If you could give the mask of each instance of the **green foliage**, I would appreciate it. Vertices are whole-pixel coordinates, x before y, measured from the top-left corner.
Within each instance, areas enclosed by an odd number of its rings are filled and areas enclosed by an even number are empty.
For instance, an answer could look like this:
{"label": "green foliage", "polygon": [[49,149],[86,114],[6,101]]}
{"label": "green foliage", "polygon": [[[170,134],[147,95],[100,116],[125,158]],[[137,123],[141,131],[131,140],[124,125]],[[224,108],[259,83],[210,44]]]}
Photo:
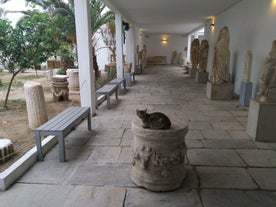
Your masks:
{"label": "green foliage", "polygon": [[95,34],[100,27],[105,24],[115,19],[114,13],[111,11],[104,12],[104,11],[106,8],[106,7],[102,1],[98,0],[90,0],[90,5],[91,23],[91,28],[92,34]]}
{"label": "green foliage", "polygon": [[11,25],[7,20],[0,19],[0,57],[1,61],[5,64],[13,75],[8,86],[5,100],[4,107],[6,107],[11,86],[16,75],[21,71],[27,68],[30,68],[47,60],[50,56],[54,55],[60,46],[61,42],[62,33],[56,25],[57,18],[52,17],[47,13],[40,13],[35,11],[29,12],[18,23],[14,29]]}
{"label": "green foliage", "polygon": [[0,87],[4,86],[3,85],[1,78],[0,81]]}
{"label": "green foliage", "polygon": [[56,73],[59,75],[65,75],[65,74],[64,70],[60,69],[59,70],[58,69]]}

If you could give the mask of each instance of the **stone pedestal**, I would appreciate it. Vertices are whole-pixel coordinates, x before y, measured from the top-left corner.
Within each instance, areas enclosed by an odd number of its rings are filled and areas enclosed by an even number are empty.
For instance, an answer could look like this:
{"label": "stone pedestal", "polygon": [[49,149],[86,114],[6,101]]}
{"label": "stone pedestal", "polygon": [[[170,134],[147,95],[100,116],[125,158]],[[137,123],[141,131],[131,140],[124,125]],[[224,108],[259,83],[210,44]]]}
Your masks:
{"label": "stone pedestal", "polygon": [[11,140],[7,139],[0,139],[0,163],[2,163],[6,161],[14,155],[14,148],[12,143]]}
{"label": "stone pedestal", "polygon": [[191,79],[194,79],[196,75],[197,69],[191,68],[189,68],[189,75]]}
{"label": "stone pedestal", "polygon": [[249,112],[248,114],[247,131],[248,135],[254,139],[256,141],[272,142],[276,142],[276,127],[275,123],[276,119],[276,103],[261,103],[258,101],[254,100],[250,100]]}
{"label": "stone pedestal", "polygon": [[184,164],[186,151],[185,136],[188,131],[187,125],[182,126],[178,125],[180,122],[174,123],[172,122],[171,128],[167,130],[155,130],[142,128],[142,124],[139,119],[135,119],[132,123],[132,127],[131,129],[134,135],[134,143],[132,157],[132,162],[133,166],[131,170],[131,179],[136,185],[144,187],[152,191],[168,191],[176,189],[180,187],[185,176],[185,171]]}
{"label": "stone pedestal", "polygon": [[234,87],[232,83],[226,83],[218,85],[212,84],[209,80],[207,83],[207,90],[206,94],[209,99],[214,100],[231,100],[233,96],[233,93]]}
{"label": "stone pedestal", "polygon": [[207,83],[209,74],[208,72],[196,72],[196,80],[195,78],[196,82],[197,83]]}
{"label": "stone pedestal", "polygon": [[50,69],[45,71],[45,75],[48,81],[52,81],[53,71],[54,70]]}
{"label": "stone pedestal", "polygon": [[77,69],[67,69],[66,73],[68,77],[68,83],[69,91],[79,91],[79,70]]}
{"label": "stone pedestal", "polygon": [[34,129],[46,122],[48,120],[44,95],[43,90],[41,84],[36,82],[30,81],[29,81],[24,84],[24,91],[26,102],[27,112],[28,116],[28,120],[30,129]]}
{"label": "stone pedestal", "polygon": [[53,96],[54,101],[60,101],[69,100],[69,91],[67,78],[69,78],[65,75],[56,75],[52,77],[53,81],[52,82],[53,90],[52,88]]}
{"label": "stone pedestal", "polygon": [[241,84],[240,93],[239,104],[242,106],[249,106],[250,98],[251,100],[252,91],[253,83],[251,82],[243,82],[242,80]]}

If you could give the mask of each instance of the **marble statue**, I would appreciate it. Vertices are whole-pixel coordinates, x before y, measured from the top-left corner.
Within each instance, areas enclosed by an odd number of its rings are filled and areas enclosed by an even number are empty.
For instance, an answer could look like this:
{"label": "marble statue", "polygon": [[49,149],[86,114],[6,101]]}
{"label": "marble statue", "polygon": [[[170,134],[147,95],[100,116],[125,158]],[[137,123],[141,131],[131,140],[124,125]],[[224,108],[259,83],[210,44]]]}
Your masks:
{"label": "marble statue", "polygon": [[243,74],[243,82],[250,82],[251,71],[252,61],[252,51],[250,50],[248,50],[245,56],[245,62]]}
{"label": "marble statue", "polygon": [[230,57],[229,44],[230,38],[228,29],[227,25],[220,30],[219,34],[218,39],[215,45],[215,50],[213,63],[212,76],[212,83],[215,84],[220,84],[229,82],[229,73]]}
{"label": "marble statue", "polygon": [[196,69],[198,64],[199,54],[199,50],[200,44],[199,39],[194,39],[191,44],[191,49],[190,53],[191,59],[192,69]]}
{"label": "marble statue", "polygon": [[257,100],[261,102],[276,102],[276,40],[272,41],[272,46],[271,50],[265,60],[263,69],[261,75],[259,79],[259,89],[257,93]]}
{"label": "marble statue", "polygon": [[207,40],[202,40],[200,45],[199,58],[199,72],[206,72],[206,70],[208,58],[209,45]]}

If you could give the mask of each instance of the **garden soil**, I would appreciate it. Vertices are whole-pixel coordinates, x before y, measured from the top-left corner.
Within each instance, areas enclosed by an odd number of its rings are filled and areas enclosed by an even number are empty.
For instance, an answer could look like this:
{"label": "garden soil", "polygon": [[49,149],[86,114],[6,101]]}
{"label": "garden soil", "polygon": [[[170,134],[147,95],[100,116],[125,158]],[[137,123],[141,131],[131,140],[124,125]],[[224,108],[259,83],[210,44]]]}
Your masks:
{"label": "garden soil", "polygon": [[34,130],[29,129],[25,98],[24,95],[24,83],[28,81],[33,81],[41,83],[43,87],[44,94],[46,103],[46,107],[48,118],[49,119],[53,117],[62,111],[66,108],[72,106],[80,106],[80,99],[78,94],[69,94],[69,101],[64,101],[54,102],[52,92],[52,85],[50,81],[48,81],[43,71],[39,70],[36,72],[32,70],[28,70],[23,73],[18,74],[15,79],[12,89],[9,96],[8,108],[3,108],[4,101],[7,91],[6,87],[12,75],[8,72],[0,72],[0,131],[0,139],[6,138],[11,140],[14,146],[15,152],[14,156],[6,162],[4,163],[0,161],[0,173],[6,169],[23,155],[30,149],[35,146]]}

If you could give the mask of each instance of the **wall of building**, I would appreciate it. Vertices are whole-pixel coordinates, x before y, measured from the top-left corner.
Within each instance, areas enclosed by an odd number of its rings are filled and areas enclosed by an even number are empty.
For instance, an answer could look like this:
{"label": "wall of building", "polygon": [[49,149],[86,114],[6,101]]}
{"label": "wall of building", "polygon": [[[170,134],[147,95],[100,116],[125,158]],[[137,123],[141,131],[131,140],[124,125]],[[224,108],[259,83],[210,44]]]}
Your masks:
{"label": "wall of building", "polygon": [[214,45],[217,39],[218,33],[221,28],[225,26],[228,26],[230,34],[230,50],[231,54],[230,63],[230,73],[235,87],[234,89],[235,93],[240,94],[240,86],[242,79],[246,51],[251,49],[253,56],[252,65],[251,80],[253,83],[253,93],[252,97],[254,99],[257,88],[258,81],[263,65],[264,61],[270,50],[272,45],[272,41],[276,39],[276,5],[273,6],[273,0],[243,0],[215,18],[215,28],[213,31],[207,24],[206,36],[209,41],[210,48],[208,62],[208,70],[211,72],[214,52]]}
{"label": "wall of building", "polygon": [[[149,35],[144,37],[144,44],[146,45],[147,49],[147,57],[158,56],[166,56],[167,58],[167,63],[171,65],[172,52],[176,50],[178,54],[179,53],[182,53],[182,58],[184,55],[186,56],[184,49],[187,45],[187,37],[186,37],[179,35],[163,35],[165,36],[159,35]],[[167,41],[168,42],[162,42],[162,38],[166,37]]]}

